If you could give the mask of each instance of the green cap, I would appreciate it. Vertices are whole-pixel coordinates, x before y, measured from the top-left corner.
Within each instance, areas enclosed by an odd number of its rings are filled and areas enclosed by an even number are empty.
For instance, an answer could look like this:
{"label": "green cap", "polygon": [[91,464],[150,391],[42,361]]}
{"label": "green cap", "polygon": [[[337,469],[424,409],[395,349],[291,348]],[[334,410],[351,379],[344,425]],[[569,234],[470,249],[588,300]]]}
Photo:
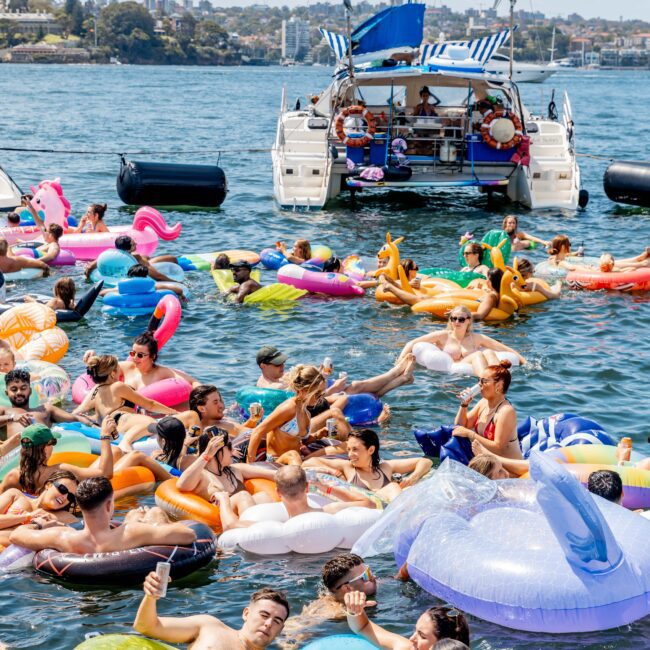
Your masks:
{"label": "green cap", "polygon": [[34,424],[27,427],[22,431],[21,440],[28,439],[31,443],[32,446],[44,445],[53,440],[61,438],[60,434],[53,431],[45,425],[40,423]]}

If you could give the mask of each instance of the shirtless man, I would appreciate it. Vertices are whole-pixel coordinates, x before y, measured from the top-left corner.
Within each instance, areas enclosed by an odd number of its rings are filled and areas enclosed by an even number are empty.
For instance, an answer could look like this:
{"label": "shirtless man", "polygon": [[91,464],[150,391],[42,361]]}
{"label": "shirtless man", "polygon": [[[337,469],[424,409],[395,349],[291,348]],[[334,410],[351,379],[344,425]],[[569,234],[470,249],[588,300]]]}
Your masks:
{"label": "shirtless man", "polygon": [[6,239],[0,237],[0,272],[5,273],[14,273],[26,268],[35,268],[43,270],[43,275],[48,276],[50,272],[50,267],[46,263],[39,259],[35,259],[27,257],[12,257],[8,255],[9,251],[9,246]]}
{"label": "shirtless man", "polygon": [[245,298],[249,295],[260,289],[261,285],[250,277],[252,268],[252,265],[245,261],[241,260],[229,265],[232,272],[235,285],[229,289],[226,295],[234,295],[237,303],[243,303]]}
{"label": "shirtless man", "polygon": [[170,643],[181,644],[191,644],[191,650],[261,650],[271,644],[282,630],[289,615],[289,604],[284,594],[269,588],[262,588],[252,595],[249,604],[242,612],[243,625],[240,630],[235,630],[215,617],[208,615],[198,615],[182,618],[159,617],[157,613],[157,601],[161,596],[160,578],[152,571],[145,580],[144,587],[145,595],[141,603],[134,622],[134,629],[140,633]]}
{"label": "shirtless man", "polygon": [[71,529],[57,521],[49,520],[35,520],[31,523],[19,527],[11,533],[10,542],[35,551],[50,548],[66,553],[80,554],[117,552],[156,544],[173,545],[190,545],[197,539],[193,530],[181,523],[169,523],[164,513],[159,508],[152,508],[143,515],[142,509],[130,511],[125,518],[123,525],[111,529],[111,522],[115,509],[113,488],[109,480],[103,476],[83,480],[77,487],[76,499],[83,516],[84,526],[82,530]]}
{"label": "shirtless man", "polygon": [[[168,261],[176,263],[177,259],[172,256],[163,256],[155,257],[150,259],[136,252],[137,244],[129,235],[120,235],[115,240],[114,244],[115,248],[131,254],[138,264],[146,267],[149,277],[156,281],[163,282],[173,282],[173,279],[168,277],[153,266],[152,262],[159,262]],[[84,273],[87,280],[90,276],[91,272],[97,267],[97,259],[85,266]]]}
{"label": "shirtless man", "polygon": [[43,235],[45,243],[35,249],[38,253],[35,257],[43,262],[48,263],[57,257],[60,251],[59,239],[63,234],[63,228],[57,224],[51,224],[47,227],[44,222],[34,207],[28,199],[25,204],[25,206],[32,216],[35,224],[39,227]]}
{"label": "shirtless man", "polygon": [[6,393],[11,405],[7,407],[0,407],[0,425],[6,425],[8,436],[20,431],[31,424],[36,423],[42,423],[49,427],[55,422],[81,422],[91,425],[97,424],[85,415],[75,415],[67,412],[51,404],[43,404],[33,408],[29,408],[29,402],[32,391],[30,383],[31,379],[29,371],[22,369],[12,369],[5,375]]}

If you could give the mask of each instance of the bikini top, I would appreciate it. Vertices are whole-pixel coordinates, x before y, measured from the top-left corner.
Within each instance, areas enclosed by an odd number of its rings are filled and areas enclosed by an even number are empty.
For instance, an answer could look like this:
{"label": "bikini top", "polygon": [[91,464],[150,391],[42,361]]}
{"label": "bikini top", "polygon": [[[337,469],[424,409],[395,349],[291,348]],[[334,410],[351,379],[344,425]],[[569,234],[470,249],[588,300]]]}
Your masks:
{"label": "bikini top", "polygon": [[[123,400],[121,405],[111,410],[107,415],[110,415],[116,411],[121,410],[119,409],[126,408],[135,409],[136,405],[132,402],[128,400]],[[95,387],[93,393],[92,398],[95,398],[98,392],[99,388],[106,386],[106,384],[100,384]]]}
{"label": "bikini top", "polygon": [[350,482],[351,485],[365,489],[380,489],[388,485],[391,481],[381,468],[378,467],[373,471],[373,475],[378,472],[382,478],[382,485],[378,488],[370,488],[361,478],[355,468],[354,475]]}
{"label": "bikini top", "polygon": [[[498,410],[503,403],[507,402],[509,403],[508,399],[504,399],[496,406],[490,418],[486,424],[483,431],[483,437],[490,441],[494,440],[496,426],[495,425],[494,419]],[[478,431],[478,418],[474,426],[474,431],[480,435],[482,435]]]}

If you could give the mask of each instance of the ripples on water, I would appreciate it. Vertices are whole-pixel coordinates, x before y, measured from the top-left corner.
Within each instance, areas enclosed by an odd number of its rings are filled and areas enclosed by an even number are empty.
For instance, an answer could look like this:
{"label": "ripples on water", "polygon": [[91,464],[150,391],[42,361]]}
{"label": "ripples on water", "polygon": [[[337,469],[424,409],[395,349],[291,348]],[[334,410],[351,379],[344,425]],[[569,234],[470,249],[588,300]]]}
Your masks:
{"label": "ripples on water", "polygon": [[[326,211],[310,214],[279,211],[273,202],[270,153],[235,152],[239,148],[268,148],[273,141],[282,84],[287,84],[289,105],[298,94],[319,92],[330,80],[325,68],[257,69],[146,67],[0,66],[0,91],[6,99],[3,108],[4,146],[106,151],[203,151],[186,155],[140,155],[135,159],[214,163],[217,149],[229,150],[222,158],[232,192],[220,210],[164,213],[168,221],[183,220],[183,237],[160,248],[173,253],[240,247],[258,250],[278,240],[302,237],[332,246],[340,255],[354,252],[372,256],[383,242],[385,230],[406,237],[401,253],[423,265],[455,266],[458,237],[468,229],[480,234],[499,224],[507,213],[519,214],[524,229],[548,237],[563,231],[594,255],[605,249],[624,256],[637,253],[650,243],[650,210],[613,205],[601,191],[605,161],[581,158],[584,186],[592,193],[588,209],[574,213],[550,210],[534,213],[497,200],[489,213],[484,198],[472,192],[418,195],[406,191],[361,196],[355,210],[344,197]],[[579,412],[600,422],[613,434],[632,435],[636,449],[648,452],[645,409],[650,356],[647,349],[648,297],[568,291],[561,301],[531,308],[512,321],[479,328],[521,351],[532,363],[516,373],[510,395],[521,416]],[[344,369],[354,378],[388,370],[404,342],[431,329],[430,320],[371,300],[307,300],[282,311],[226,306],[216,300],[214,285],[207,274],[190,275],[193,300],[172,343],[165,350],[161,360],[219,385],[228,400],[255,378],[254,350],[266,343],[280,345],[295,362],[319,363],[327,354],[333,356],[336,371]],[[14,648],[67,649],[81,641],[87,632],[129,631],[141,594],[140,590],[74,589],[26,573],[0,578],[0,639]],[[639,89],[647,87],[650,74],[642,72],[584,74],[563,71],[545,85],[521,87],[529,107],[536,111],[549,100],[551,88],[571,90],[580,153],[650,160],[648,141],[635,126],[646,107]],[[249,593],[267,583],[287,589],[295,612],[315,594],[324,557],[291,557],[268,560],[230,555],[173,587],[159,609],[165,614],[213,613],[236,626]],[[109,202],[108,222],[127,223],[134,209],[121,206],[115,190],[118,156],[81,156],[6,152],[0,160],[22,187],[59,175],[77,216],[88,202]],[[410,428],[449,422],[455,413],[454,393],[470,381],[419,371],[414,385],[389,395],[394,418],[381,432],[390,451],[416,450]],[[639,648],[650,635],[648,620],[619,630],[569,637],[521,633],[472,619],[473,646],[485,650],[513,648]],[[74,377],[82,371],[81,353],[89,347],[124,355],[132,338],[146,323],[105,318],[95,309],[89,321],[65,326],[72,340],[64,365]],[[387,556],[371,562],[382,578],[377,620],[406,635],[418,614],[434,600],[414,585],[393,582],[394,562]],[[345,624],[329,622],[315,629],[318,635],[345,632]],[[599,109],[605,89],[608,97],[618,98],[614,110]],[[31,284],[28,289],[50,292],[51,280]]]}

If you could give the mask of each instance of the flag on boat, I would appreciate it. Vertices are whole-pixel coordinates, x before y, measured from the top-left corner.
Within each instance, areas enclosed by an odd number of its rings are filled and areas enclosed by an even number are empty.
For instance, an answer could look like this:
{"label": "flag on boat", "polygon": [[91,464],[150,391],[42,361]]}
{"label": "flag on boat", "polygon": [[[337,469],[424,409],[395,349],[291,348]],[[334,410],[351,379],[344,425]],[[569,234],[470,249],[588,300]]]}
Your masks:
{"label": "flag on boat", "polygon": [[[354,29],[351,35],[352,47],[352,53],[356,60],[361,56],[365,61],[387,57],[392,53],[402,49],[417,48],[421,43],[423,35],[425,4],[410,2],[406,4],[386,8],[370,18]],[[347,38],[339,34],[320,28],[320,31],[339,61],[346,57],[348,52],[348,45]]]}
{"label": "flag on boat", "polygon": [[496,34],[478,39],[458,41],[446,41],[439,43],[431,44],[427,43],[420,45],[420,63],[425,66],[431,59],[443,56],[448,48],[453,46],[458,47],[464,47],[468,49],[469,53],[468,57],[483,64],[487,63],[495,52],[500,48],[504,46],[510,37],[511,33],[511,29],[506,29]]}

